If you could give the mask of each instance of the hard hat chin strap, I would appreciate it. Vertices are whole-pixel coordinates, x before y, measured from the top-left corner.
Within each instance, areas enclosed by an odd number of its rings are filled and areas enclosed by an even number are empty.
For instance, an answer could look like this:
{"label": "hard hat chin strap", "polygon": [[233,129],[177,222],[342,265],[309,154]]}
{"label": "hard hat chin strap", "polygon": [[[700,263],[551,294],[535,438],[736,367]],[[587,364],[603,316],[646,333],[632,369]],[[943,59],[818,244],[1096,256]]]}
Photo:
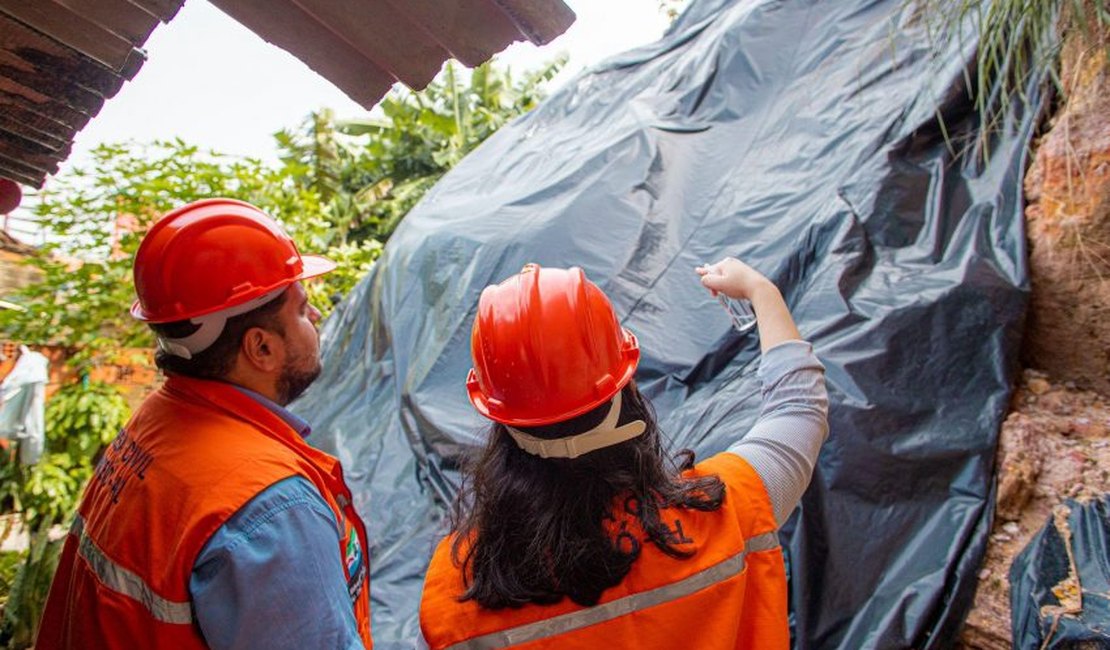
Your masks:
{"label": "hard hat chin strap", "polygon": [[289,287],[283,286],[244,303],[213,313],[190,319],[191,323],[200,326],[197,330],[188,336],[180,338],[156,337],[159,348],[168,354],[190,360],[196,355],[210,347],[219,337],[223,331],[228,319],[254,310],[272,301],[282,294]]}
{"label": "hard hat chin strap", "polygon": [[603,448],[621,443],[641,435],[647,429],[643,420],[636,420],[617,427],[621,406],[621,395],[619,391],[613,400],[607,415],[601,423],[588,431],[564,438],[546,439],[533,436],[512,427],[506,427],[509,433],[520,448],[528,453],[545,458],[575,458]]}

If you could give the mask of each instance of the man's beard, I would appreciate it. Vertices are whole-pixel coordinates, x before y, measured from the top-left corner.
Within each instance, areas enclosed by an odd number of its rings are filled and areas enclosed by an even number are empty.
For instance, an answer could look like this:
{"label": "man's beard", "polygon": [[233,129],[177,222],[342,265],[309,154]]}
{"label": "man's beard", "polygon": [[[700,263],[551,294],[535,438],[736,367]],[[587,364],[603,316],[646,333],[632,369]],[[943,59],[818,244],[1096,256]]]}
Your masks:
{"label": "man's beard", "polygon": [[322,367],[318,359],[308,370],[298,368],[298,360],[294,359],[283,368],[277,383],[278,403],[285,406],[301,395],[321,373]]}

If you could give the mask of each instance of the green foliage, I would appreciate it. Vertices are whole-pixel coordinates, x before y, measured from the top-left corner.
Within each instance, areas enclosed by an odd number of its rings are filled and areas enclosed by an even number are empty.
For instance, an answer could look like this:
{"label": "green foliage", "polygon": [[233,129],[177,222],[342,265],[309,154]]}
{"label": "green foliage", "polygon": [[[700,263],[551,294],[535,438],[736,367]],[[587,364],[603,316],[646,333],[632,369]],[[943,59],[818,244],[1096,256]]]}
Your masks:
{"label": "green foliage", "polygon": [[[9,339],[65,346],[72,354],[70,361],[80,372],[122,347],[148,347],[153,343],[148,329],[130,318],[127,308],[134,299],[130,264],[143,234],[152,222],[169,210],[196,199],[217,196],[237,198],[251,202],[280,220],[303,249],[326,252],[328,222],[322,213],[319,196],[312,188],[296,188],[281,172],[253,159],[243,159],[200,150],[179,140],[140,145],[130,144],[103,145],[93,150],[91,171],[79,169],[53,182],[49,190],[41,193],[33,211],[49,229],[49,244],[31,262],[43,271],[43,281],[28,287],[12,298],[28,309],[23,312],[7,310],[0,314],[0,331]],[[313,290],[317,298],[335,292],[322,285]],[[318,284],[327,285],[327,276]]]}
{"label": "green foliage", "polygon": [[[330,273],[327,285],[310,285],[310,295],[320,296],[313,299],[313,304],[320,305],[328,311],[344,296],[371,270],[373,263],[381,255],[383,244],[375,239],[365,239],[358,242],[340,243],[329,248],[327,254],[337,265],[336,269]],[[327,296],[322,295],[325,291],[330,292]]]}
{"label": "green foliage", "polygon": [[91,465],[67,454],[45,454],[39,462],[27,469],[25,475],[20,497],[21,513],[29,530],[37,531],[52,522],[64,519],[74,510],[82,488],[92,472]]}
{"label": "green foliage", "polygon": [[1090,38],[1110,28],[1110,3],[1106,0],[929,0],[925,3],[927,24],[938,49],[948,42],[961,37],[961,26],[970,18],[979,33],[974,76],[968,75],[967,84],[976,105],[984,138],[997,131],[1015,105],[1031,110],[1025,91],[1032,75],[1047,72],[1059,91],[1064,91],[1058,76],[1061,45],[1059,34],[1069,29],[1078,28]]}
{"label": "green foliage", "polygon": [[276,134],[283,164],[276,166],[199,149],[180,140],[104,145],[93,150],[91,164],[54,180],[32,209],[48,229],[48,245],[31,262],[43,272],[43,280],[10,298],[28,309],[0,311],[0,333],[9,339],[66,346],[79,373],[121,347],[148,347],[153,343],[148,329],[130,318],[127,309],[134,298],[130,264],[143,234],[158,216],[189,201],[221,195],[251,202],[281,221],[302,251],[328,254],[345,266],[308,284],[309,299],[327,315],[332,307],[332,298],[343,296],[367,272],[401,218],[448,169],[507,121],[533,108],[542,96],[541,87],[564,65],[561,59],[514,82],[509,73],[487,64],[474,70],[465,82],[450,63],[441,76],[420,93],[394,91],[381,102],[379,118],[341,121],[325,110],[312,115],[302,131]]}
{"label": "green foliage", "polygon": [[12,455],[0,454],[0,478],[4,481],[0,493],[0,505],[4,510],[19,513],[24,529],[39,531],[52,522],[60,522],[67,519],[75,507],[85,482],[91,477],[95,463],[101,451],[118,433],[130,415],[130,409],[118,391],[112,386],[98,382],[76,383],[65,387],[48,401],[45,415],[46,427],[46,452],[34,466],[22,467]]}
{"label": "green foliage", "polygon": [[47,450],[85,460],[91,460],[101,449],[115,438],[130,416],[130,409],[121,394],[111,385],[100,382],[71,384],[62,389],[50,399],[45,412],[47,431]]}
{"label": "green foliage", "polygon": [[[0,553],[0,609],[2,609],[7,600],[12,585],[24,558],[24,554],[16,551],[5,551]],[[0,535],[0,540],[6,539],[6,535]]]}
{"label": "green foliage", "polygon": [[[0,453],[0,513],[11,513],[21,508],[22,477],[18,463],[13,461],[13,453]],[[0,524],[0,542],[11,532],[8,527]]]}
{"label": "green foliage", "polygon": [[489,63],[477,67],[465,81],[452,63],[423,91],[416,93],[405,90],[392,91],[379,105],[380,115],[369,119],[337,120],[328,110],[313,114],[299,132],[285,131],[276,134],[288,175],[300,186],[315,187],[326,204],[323,211],[335,228],[334,235],[341,243],[374,239],[385,242],[405,215],[446,171],[508,121],[532,109],[543,98],[542,87],[566,64],[563,57],[515,81],[507,69],[500,69]]}
{"label": "green foliage", "polygon": [[21,650],[32,646],[52,579],[58,563],[63,543],[63,539],[51,539],[48,526],[41,531],[32,533],[28,551],[20,556],[20,561],[11,580],[10,589],[4,589],[7,596],[3,604],[3,615],[0,621],[0,647],[16,650]]}
{"label": "green foliage", "polygon": [[58,559],[61,542],[49,539],[56,524],[65,524],[72,515],[83,487],[93,473],[95,463],[104,447],[115,437],[130,415],[127,404],[115,388],[106,384],[94,382],[67,385],[48,402],[46,413],[46,452],[35,466],[21,467],[13,455],[0,454],[0,478],[3,482],[0,506],[17,514],[22,529],[30,534],[30,548],[12,569],[13,559],[7,556],[0,575],[0,597],[6,596],[0,628],[0,647],[25,648],[30,646]]}
{"label": "green foliage", "polygon": [[45,273],[42,281],[28,287],[13,298],[27,308],[27,312],[7,311],[0,315],[0,331],[13,340],[62,345],[74,353],[70,361],[81,370],[92,365],[101,354],[125,347],[146,347],[152,343],[148,330],[130,318],[127,308],[134,299],[131,277],[131,261],[143,233],[157,216],[187,201],[204,196],[230,196],[250,200],[267,195],[273,175],[257,161],[232,159],[201,151],[177,140],[146,145],[101,145],[92,152],[91,171],[79,169],[54,181],[33,209],[48,230],[48,245],[32,262]]}

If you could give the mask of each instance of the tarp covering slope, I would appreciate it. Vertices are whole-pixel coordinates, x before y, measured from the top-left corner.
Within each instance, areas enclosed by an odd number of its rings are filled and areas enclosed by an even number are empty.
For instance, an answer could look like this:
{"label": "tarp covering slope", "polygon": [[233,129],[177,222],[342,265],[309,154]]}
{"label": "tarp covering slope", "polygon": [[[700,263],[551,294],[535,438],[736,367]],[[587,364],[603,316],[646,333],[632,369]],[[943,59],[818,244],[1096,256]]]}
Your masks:
{"label": "tarp covering slope", "polygon": [[502,129],[446,176],[404,220],[379,262],[324,328],[324,375],[294,408],[311,419],[316,444],[340,455],[371,532],[374,637],[378,648],[411,647],[423,573],[458,481],[457,462],[465,447],[482,443],[483,423],[465,399],[470,330],[480,291],[534,261],[546,266],[582,266],[613,300],[622,322],[638,335],[644,355],[636,380],[653,400],[674,447],[693,447],[701,458],[722,450],[749,428],[758,412],[758,339],[731,331],[725,312],[697,283],[694,265],[735,254],[775,280],[828,370],[831,433],[804,504],[782,534],[789,557],[794,634],[798,648],[948,648],[969,605],[993,509],[993,458],[999,425],[1006,408],[1028,291],[1021,211],[1021,178],[1033,115],[1003,125],[983,163],[976,113],[964,85],[976,38],[966,33],[937,55],[917,7],[900,0],[749,0],[693,3],[664,39],[590,69],[530,114]]}

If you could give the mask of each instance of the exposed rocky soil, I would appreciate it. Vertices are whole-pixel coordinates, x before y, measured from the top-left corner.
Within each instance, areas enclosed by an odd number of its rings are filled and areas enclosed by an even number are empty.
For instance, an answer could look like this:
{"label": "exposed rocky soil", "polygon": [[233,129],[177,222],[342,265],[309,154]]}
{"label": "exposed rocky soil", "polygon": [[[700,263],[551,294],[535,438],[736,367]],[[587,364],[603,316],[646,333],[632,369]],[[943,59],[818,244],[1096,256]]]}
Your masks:
{"label": "exposed rocky soil", "polygon": [[998,508],[972,611],[967,620],[961,639],[964,648],[999,650],[1011,647],[1009,568],[1014,557],[1049,520],[1055,507],[1067,498],[1097,498],[1110,491],[1110,399],[1100,393],[1078,389],[1073,382],[1057,383],[1040,371],[1026,370],[1012,401],[1012,411],[1004,423],[1000,436],[998,460]]}
{"label": "exposed rocky soil", "polygon": [[1068,498],[1098,498],[1110,491],[1110,276],[1110,69],[1106,33],[1098,37],[1073,31],[1065,39],[1060,76],[1067,100],[1056,111],[1039,141],[1025,183],[1032,297],[1022,356],[1027,369],[1022,376],[1000,435],[998,457],[998,507],[972,610],[961,635],[962,648],[991,649],[1011,648],[1009,571],[1013,558],[1052,517],[1053,509]]}
{"label": "exposed rocky soil", "polygon": [[1076,382],[1078,386],[1110,393],[1110,85],[1105,48],[1071,40],[1065,49],[1061,74],[1068,100],[1050,121],[1050,128],[1037,145],[1035,157],[1025,180],[1027,230],[1033,291],[1027,334],[1023,352],[1027,365],[1044,371],[1057,378]]}

